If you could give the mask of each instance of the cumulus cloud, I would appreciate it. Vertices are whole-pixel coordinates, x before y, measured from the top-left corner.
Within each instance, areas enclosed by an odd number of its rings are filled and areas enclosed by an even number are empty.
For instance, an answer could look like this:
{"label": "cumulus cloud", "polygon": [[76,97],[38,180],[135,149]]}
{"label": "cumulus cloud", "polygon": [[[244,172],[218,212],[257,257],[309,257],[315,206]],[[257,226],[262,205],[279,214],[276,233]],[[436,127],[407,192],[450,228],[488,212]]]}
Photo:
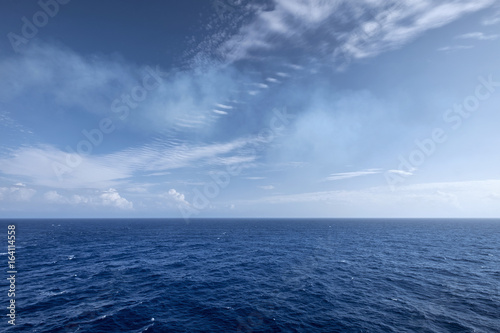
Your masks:
{"label": "cumulus cloud", "polygon": [[168,193],[169,196],[177,203],[183,204],[185,205],[189,205],[189,204],[185,199],[185,195],[178,192],[174,189],[170,189]]}
{"label": "cumulus cloud", "polygon": [[133,209],[133,203],[122,197],[121,196],[116,189],[111,188],[100,193],[85,194],[79,195],[75,194],[69,195],[62,195],[55,191],[54,190],[44,193],[43,197],[47,202],[55,204],[78,205],[95,206],[103,206],[112,207],[124,210],[129,210]]}
{"label": "cumulus cloud", "polygon": [[67,199],[62,196],[56,191],[48,191],[50,192],[46,192],[43,197],[48,201],[54,203],[65,203]]}
{"label": "cumulus cloud", "polygon": [[133,203],[122,197],[119,194],[115,189],[111,188],[110,189],[101,194],[100,197],[102,200],[102,204],[105,206],[110,206],[122,209],[124,209],[128,210],[133,208]]}
{"label": "cumulus cloud", "polygon": [[7,187],[0,187],[0,200],[4,201],[25,202],[29,201],[36,194],[36,190],[29,188],[25,188],[25,184],[16,184],[15,186]]}

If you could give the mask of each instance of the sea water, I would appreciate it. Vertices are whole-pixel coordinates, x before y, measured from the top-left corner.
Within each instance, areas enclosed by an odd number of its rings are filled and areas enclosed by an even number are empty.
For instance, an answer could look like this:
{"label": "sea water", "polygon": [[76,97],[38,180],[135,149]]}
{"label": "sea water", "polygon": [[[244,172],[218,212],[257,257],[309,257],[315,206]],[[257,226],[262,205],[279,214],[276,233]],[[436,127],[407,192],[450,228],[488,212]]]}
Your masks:
{"label": "sea water", "polygon": [[500,332],[500,220],[413,220],[271,219],[143,220],[139,219],[91,220],[50,219],[46,220],[0,220],[0,226],[4,233],[5,252],[0,250],[0,264],[7,270],[7,225],[16,225],[16,326],[8,325],[7,272],[0,284],[4,300],[1,331],[12,332]]}

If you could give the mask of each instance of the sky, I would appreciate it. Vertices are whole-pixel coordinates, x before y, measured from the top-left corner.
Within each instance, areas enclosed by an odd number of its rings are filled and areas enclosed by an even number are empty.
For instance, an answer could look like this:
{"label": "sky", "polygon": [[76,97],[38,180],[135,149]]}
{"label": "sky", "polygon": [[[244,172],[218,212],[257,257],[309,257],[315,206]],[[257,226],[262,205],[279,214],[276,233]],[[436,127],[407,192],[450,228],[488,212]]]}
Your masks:
{"label": "sky", "polygon": [[254,0],[180,0],[176,1],[90,0],[54,0],[26,1],[3,0],[0,5],[0,218],[62,217],[157,217],[161,218],[248,217],[500,217],[500,2],[492,0]]}

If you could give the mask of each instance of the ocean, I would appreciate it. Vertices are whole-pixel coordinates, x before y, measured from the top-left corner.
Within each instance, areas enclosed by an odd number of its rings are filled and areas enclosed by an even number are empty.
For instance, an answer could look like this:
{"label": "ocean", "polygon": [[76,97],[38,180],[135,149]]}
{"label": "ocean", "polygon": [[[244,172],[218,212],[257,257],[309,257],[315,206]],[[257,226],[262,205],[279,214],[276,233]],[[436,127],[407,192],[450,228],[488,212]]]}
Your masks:
{"label": "ocean", "polygon": [[[0,331],[8,332],[395,332],[500,332],[500,220],[323,219],[198,219],[189,221],[165,219],[111,219],[75,220],[65,219],[26,220],[0,220],[0,229],[5,235],[0,258],[3,267],[0,302],[4,313]],[[8,323],[7,225],[16,225],[16,264],[15,327]]]}

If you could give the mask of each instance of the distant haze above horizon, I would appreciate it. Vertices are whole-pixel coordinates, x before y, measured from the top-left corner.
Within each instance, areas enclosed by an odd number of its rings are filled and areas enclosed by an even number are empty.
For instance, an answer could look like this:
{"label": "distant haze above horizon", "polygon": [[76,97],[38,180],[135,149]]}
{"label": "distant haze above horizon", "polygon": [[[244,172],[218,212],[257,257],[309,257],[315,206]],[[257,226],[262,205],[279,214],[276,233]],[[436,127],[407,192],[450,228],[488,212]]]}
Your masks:
{"label": "distant haze above horizon", "polygon": [[0,217],[173,217],[177,218],[240,217],[500,217],[500,3],[493,0],[402,1],[242,0],[122,1],[44,0],[36,1],[2,1],[0,9]]}

